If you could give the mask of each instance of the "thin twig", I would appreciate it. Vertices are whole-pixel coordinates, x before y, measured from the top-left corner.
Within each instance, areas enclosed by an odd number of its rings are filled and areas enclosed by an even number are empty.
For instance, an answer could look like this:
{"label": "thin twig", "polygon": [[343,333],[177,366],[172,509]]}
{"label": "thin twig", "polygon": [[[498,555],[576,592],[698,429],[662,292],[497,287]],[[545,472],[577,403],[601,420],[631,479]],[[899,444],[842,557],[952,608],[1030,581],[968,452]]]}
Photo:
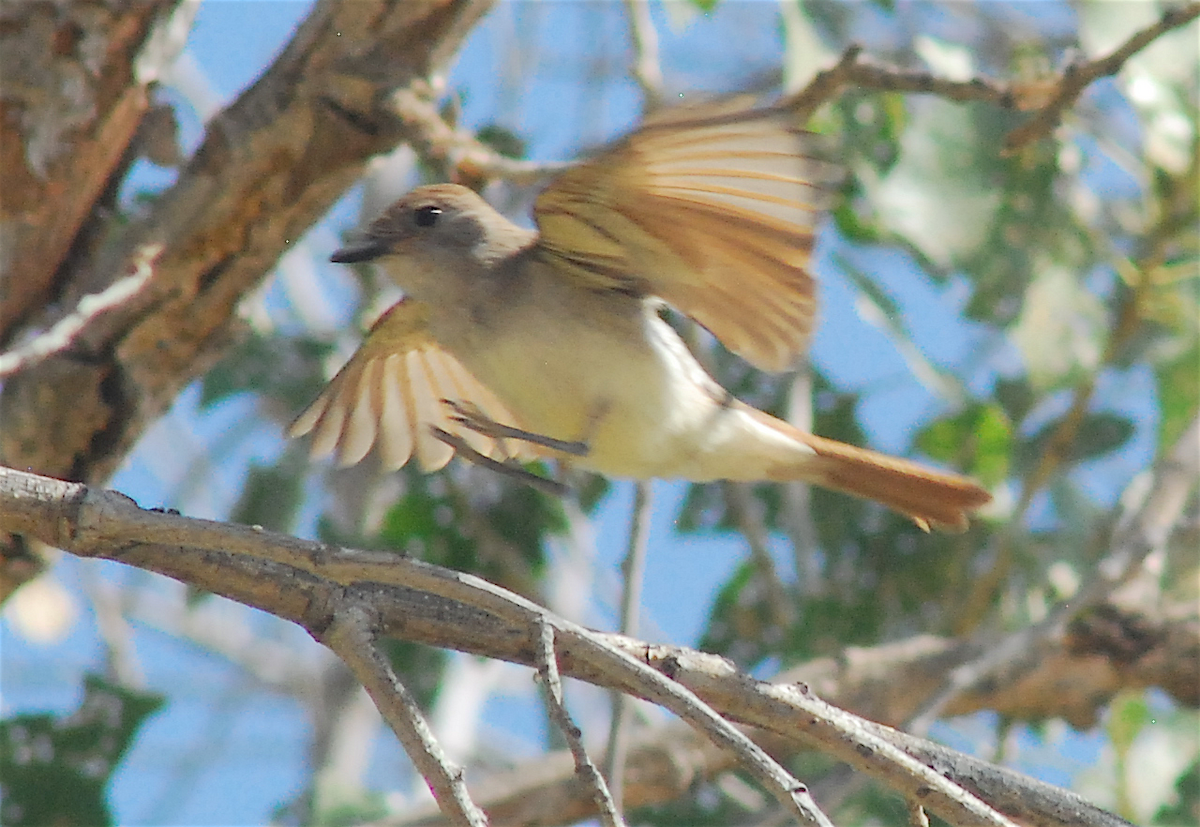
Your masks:
{"label": "thin twig", "polygon": [[537,646],[538,672],[548,697],[551,718],[565,738],[574,759],[577,774],[592,790],[592,797],[598,808],[601,821],[606,827],[624,827],[625,822],[603,776],[592,761],[583,745],[579,728],[575,725],[565,706],[562,683],[557,663],[554,640],[555,636],[554,627],[543,618],[537,624]]}
{"label": "thin twig", "polygon": [[1116,74],[1131,57],[1167,32],[1185,25],[1200,16],[1200,2],[1193,2],[1186,5],[1168,9],[1157,22],[1133,34],[1119,47],[1106,57],[1087,62],[1068,64],[1059,75],[1056,93],[1036,114],[1006,137],[1005,150],[1010,153],[1049,133],[1059,121],[1063,112],[1074,103],[1088,86],[1098,79]]}
{"label": "thin twig", "polygon": [[[637,635],[646,557],[647,553],[652,499],[650,483],[646,481],[637,481],[634,490],[634,499],[627,550],[622,566],[622,592],[618,632],[631,637]],[[623,808],[624,776],[633,718],[633,699],[624,692],[614,690],[611,694],[611,720],[605,769],[613,799],[618,810]]]}
{"label": "thin twig", "polygon": [[370,695],[418,770],[430,786],[443,811],[454,824],[466,827],[487,827],[487,818],[471,799],[460,768],[452,765],[431,732],[415,698],[400,681],[388,661],[377,648],[374,630],[374,620],[360,604],[351,603],[336,615],[333,624],[322,637],[322,641],[341,657]]}
{"label": "thin twig", "polygon": [[409,88],[404,88],[394,93],[391,100],[393,110],[411,132],[409,142],[423,159],[443,162],[453,173],[481,179],[500,178],[519,184],[534,184],[571,166],[571,163],[521,161],[501,155],[477,139],[472,133],[452,126],[445,121],[432,97]]}
{"label": "thin twig", "polygon": [[634,58],[631,73],[643,93],[644,111],[651,111],[662,105],[664,82],[660,62],[657,33],[653,21],[648,0],[624,0],[630,43]]}
{"label": "thin twig", "polygon": [[773,626],[781,633],[791,627],[795,617],[794,607],[778,575],[768,545],[768,532],[762,505],[753,495],[750,483],[728,482],[722,485],[730,514],[750,549],[752,561],[762,583]]}

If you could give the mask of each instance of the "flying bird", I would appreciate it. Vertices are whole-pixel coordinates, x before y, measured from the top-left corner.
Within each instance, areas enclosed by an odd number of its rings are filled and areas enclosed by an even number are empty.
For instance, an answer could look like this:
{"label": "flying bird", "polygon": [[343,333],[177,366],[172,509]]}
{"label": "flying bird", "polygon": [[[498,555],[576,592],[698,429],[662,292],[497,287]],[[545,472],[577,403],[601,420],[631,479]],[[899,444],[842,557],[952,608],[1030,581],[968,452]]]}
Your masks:
{"label": "flying bird", "polygon": [[289,430],[292,437],[312,433],[312,453],[349,466],[375,448],[385,469],[398,469],[414,457],[425,472],[442,468],[457,451],[496,462],[550,455],[611,477],[757,481],[802,481],[877,501],[913,519],[921,528],[966,529],[968,513],[990,501],[988,492],[967,478],[804,432],[735,398],[711,377],[659,311],[665,303],[704,326],[729,349],[763,371],[784,371],[804,353],[815,318],[815,288],[808,268],[817,226],[841,172],[824,158],[817,137],[803,131],[785,108],[749,108],[721,102],[668,110],[648,119],[638,130],[555,178],[534,201],[535,231],[515,225],[466,187],[448,183],[418,187],[394,203],[357,239],[332,255],[334,263],[375,262],[405,293],[375,324],[360,348]]}

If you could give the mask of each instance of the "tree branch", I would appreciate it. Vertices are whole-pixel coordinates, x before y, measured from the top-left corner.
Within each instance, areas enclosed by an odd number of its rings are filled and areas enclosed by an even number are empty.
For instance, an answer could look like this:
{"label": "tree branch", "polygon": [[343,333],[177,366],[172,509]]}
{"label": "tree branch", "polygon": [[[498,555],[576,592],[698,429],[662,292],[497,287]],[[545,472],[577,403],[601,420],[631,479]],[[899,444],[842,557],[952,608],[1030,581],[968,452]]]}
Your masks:
{"label": "tree branch", "polygon": [[[409,129],[388,110],[387,97],[396,89],[420,83],[455,51],[465,35],[492,0],[319,0],[283,52],[253,86],[210,122],[202,145],[146,218],[115,230],[116,242],[64,274],[63,296],[100,293],[123,274],[134,272],[141,251],[162,245],[147,282],[123,302],[85,320],[69,346],[9,377],[0,393],[0,461],[74,479],[103,480],[116,467],[146,427],[168,407],[181,390],[219,357],[236,333],[235,309],[240,299],[259,284],[283,252],[358,179],[368,159],[408,138]],[[29,318],[30,329],[48,328],[48,319]],[[51,259],[30,258],[53,267]]]}
{"label": "tree branch", "polygon": [[320,639],[337,620],[349,587],[358,603],[369,606],[377,633],[528,664],[537,662],[530,630],[543,621],[555,629],[557,660],[564,674],[634,694],[668,708],[739,759],[787,809],[810,823],[827,823],[799,783],[729,721],[737,720],[828,752],[911,797],[917,795],[928,810],[958,824],[1004,825],[1010,822],[953,783],[898,750],[887,733],[798,689],[751,680],[721,658],[588,631],[551,615],[532,603],[478,578],[387,553],[351,551],[256,529],[142,510],[125,496],[9,469],[0,469],[0,530],[24,533],[79,555],[113,559],[183,580],[300,624]]}
{"label": "tree branch", "polygon": [[347,594],[348,600],[338,600],[337,607],[330,607],[335,620],[319,639],[340,656],[367,691],[433,792],[443,811],[455,825],[466,827],[487,827],[487,818],[471,799],[466,787],[461,768],[452,765],[433,735],[414,697],[401,682],[376,644],[375,624],[368,600],[361,604]]}
{"label": "tree branch", "polygon": [[548,697],[551,717],[566,739],[575,764],[575,772],[588,786],[604,827],[625,827],[625,822],[620,813],[619,804],[610,793],[604,778],[587,753],[583,745],[580,730],[573,722],[566,708],[554,644],[554,628],[546,622],[541,622],[538,629],[537,670]]}
{"label": "tree branch", "polygon": [[1070,64],[1055,77],[1033,84],[1007,83],[984,78],[956,81],[938,77],[928,72],[901,69],[874,62],[864,57],[858,44],[848,47],[834,66],[817,74],[808,86],[788,99],[787,104],[804,120],[820,105],[837,96],[844,87],[881,91],[930,94],[957,102],[984,102],[1006,109],[1036,110],[1030,119],[1010,133],[1004,145],[1010,153],[1046,134],[1056,125],[1063,112],[1076,101],[1089,84],[1100,78],[1116,74],[1132,56],[1164,34],[1186,25],[1200,16],[1200,2],[1191,2],[1165,12],[1160,20],[1133,35],[1123,44],[1107,56],[1090,61]]}
{"label": "tree branch", "polygon": [[983,652],[978,659],[960,665],[951,672],[945,684],[912,719],[909,728],[923,734],[956,696],[977,686],[1001,669],[1017,672],[1027,671],[1033,664],[1031,657],[1041,640],[1062,635],[1069,621],[1104,600],[1136,570],[1153,551],[1163,548],[1183,514],[1187,500],[1200,476],[1200,455],[1195,447],[1200,444],[1200,418],[1196,418],[1157,467],[1141,500],[1121,515],[1108,553],[1096,568],[1094,576],[1072,596],[1053,611],[1044,621],[1024,628],[999,643],[981,641]]}

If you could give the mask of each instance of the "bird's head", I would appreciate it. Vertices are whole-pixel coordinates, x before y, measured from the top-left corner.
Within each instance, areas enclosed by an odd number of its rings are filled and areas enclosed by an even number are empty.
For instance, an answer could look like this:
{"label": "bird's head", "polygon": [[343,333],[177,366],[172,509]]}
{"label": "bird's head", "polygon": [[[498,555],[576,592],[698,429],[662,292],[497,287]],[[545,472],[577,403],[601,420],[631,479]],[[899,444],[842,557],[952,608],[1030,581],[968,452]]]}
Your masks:
{"label": "bird's head", "polygon": [[357,239],[348,243],[332,255],[331,260],[337,264],[379,260],[405,288],[409,273],[445,272],[450,269],[460,272],[471,269],[471,265],[489,266],[527,246],[534,240],[534,233],[519,227],[501,215],[472,190],[456,184],[440,184],[418,187],[395,202]]}

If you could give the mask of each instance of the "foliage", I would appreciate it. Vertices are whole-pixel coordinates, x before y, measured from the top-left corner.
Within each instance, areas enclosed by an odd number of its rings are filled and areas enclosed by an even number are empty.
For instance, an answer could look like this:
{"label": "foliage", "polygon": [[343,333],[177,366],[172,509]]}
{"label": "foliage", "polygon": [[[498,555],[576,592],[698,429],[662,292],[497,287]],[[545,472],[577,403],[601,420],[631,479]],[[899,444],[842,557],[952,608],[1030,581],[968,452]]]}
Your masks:
{"label": "foliage", "polygon": [[95,675],[84,679],[84,696],[78,709],[70,715],[18,714],[0,721],[0,788],[4,793],[0,812],[4,825],[38,827],[50,824],[98,827],[117,823],[106,798],[110,779],[147,718],[154,714],[166,700],[162,696],[121,687]]}

